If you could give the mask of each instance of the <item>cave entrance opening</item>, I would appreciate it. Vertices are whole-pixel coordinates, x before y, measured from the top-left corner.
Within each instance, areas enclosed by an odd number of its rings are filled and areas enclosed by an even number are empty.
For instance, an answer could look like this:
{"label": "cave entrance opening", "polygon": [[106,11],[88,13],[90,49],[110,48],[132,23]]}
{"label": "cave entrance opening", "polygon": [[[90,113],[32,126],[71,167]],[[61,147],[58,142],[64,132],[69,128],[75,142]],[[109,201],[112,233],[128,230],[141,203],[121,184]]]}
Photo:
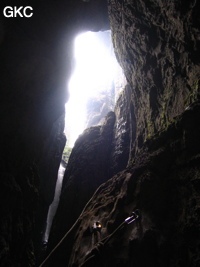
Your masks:
{"label": "cave entrance opening", "polygon": [[67,139],[67,143],[64,150],[60,167],[58,172],[58,176],[55,191],[54,199],[49,208],[46,225],[46,229],[43,238],[44,244],[47,244],[52,223],[55,214],[58,206],[62,185],[63,177],[65,169],[63,162],[67,163],[73,146],[77,138],[85,129],[95,125],[101,125],[105,117],[109,111],[113,110],[118,96],[125,86],[126,82],[124,74],[115,57],[114,51],[111,38],[111,31],[106,31],[102,32],[86,32],[77,36],[74,42],[74,63],[75,61],[74,71],[68,85],[69,95],[69,100],[65,106],[66,111],[65,124],[65,132]]}
{"label": "cave entrance opening", "polygon": [[103,123],[103,120],[109,111],[114,110],[115,102],[120,90],[124,78],[121,67],[119,65],[116,59],[111,38],[111,30],[100,32],[86,32],[79,35],[75,38],[74,45],[74,71],[68,85],[69,95],[70,95],[69,100],[66,104],[65,132],[67,139],[67,147],[72,148],[77,138],[85,129],[95,125],[99,125]]}

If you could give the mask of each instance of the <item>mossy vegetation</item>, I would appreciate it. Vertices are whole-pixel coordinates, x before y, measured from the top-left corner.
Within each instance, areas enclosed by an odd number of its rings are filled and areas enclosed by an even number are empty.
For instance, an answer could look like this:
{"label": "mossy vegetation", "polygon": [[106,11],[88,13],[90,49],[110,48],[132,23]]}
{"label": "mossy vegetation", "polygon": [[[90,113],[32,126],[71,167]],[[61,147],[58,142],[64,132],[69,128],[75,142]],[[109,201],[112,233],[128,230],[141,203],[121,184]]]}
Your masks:
{"label": "mossy vegetation", "polygon": [[148,131],[147,139],[150,139],[154,134],[154,127],[153,122],[149,120],[147,123],[147,127]]}
{"label": "mossy vegetation", "polygon": [[187,95],[184,102],[186,108],[192,103],[197,100],[200,94],[199,89],[199,87],[200,79],[196,79],[193,83],[194,84],[190,87],[190,91],[188,95],[187,93]]}
{"label": "mossy vegetation", "polygon": [[199,93],[199,90],[200,78],[196,80],[195,80],[193,84],[192,91],[193,100],[195,101]]}
{"label": "mossy vegetation", "polygon": [[72,148],[70,147],[69,146],[67,143],[63,151],[62,158],[67,164],[69,159],[69,158],[72,151]]}

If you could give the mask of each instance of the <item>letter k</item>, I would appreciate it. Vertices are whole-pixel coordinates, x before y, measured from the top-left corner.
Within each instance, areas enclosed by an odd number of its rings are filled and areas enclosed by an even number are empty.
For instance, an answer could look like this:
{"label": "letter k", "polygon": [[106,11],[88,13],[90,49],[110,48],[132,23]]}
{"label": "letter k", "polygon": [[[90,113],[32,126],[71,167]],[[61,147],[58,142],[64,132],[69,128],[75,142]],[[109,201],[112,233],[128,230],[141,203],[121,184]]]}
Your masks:
{"label": "letter k", "polygon": [[23,16],[20,11],[23,7],[22,6],[18,8],[15,7],[14,14],[16,15],[14,15],[16,18],[17,14],[21,17],[23,17]]}

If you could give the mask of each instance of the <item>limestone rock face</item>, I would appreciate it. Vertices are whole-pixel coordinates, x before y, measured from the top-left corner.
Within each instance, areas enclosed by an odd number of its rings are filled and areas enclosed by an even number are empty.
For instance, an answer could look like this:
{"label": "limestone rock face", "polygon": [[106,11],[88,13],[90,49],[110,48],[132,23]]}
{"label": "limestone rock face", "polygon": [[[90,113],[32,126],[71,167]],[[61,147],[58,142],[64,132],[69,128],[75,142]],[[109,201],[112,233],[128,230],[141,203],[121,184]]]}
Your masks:
{"label": "limestone rock face", "polygon": [[106,117],[103,126],[95,126],[85,130],[82,135],[80,135],[76,142],[71,154],[69,160],[65,173],[63,181],[63,186],[58,210],[54,220],[54,224],[52,227],[49,243],[49,247],[53,248],[66,232],[71,227],[94,192],[99,186],[111,177],[110,170],[110,155],[113,132],[113,128],[115,120],[115,116],[114,112],[110,112]]}
{"label": "limestone rock face", "polygon": [[159,131],[165,130],[169,124],[173,121],[175,116],[181,114],[188,105],[199,98],[199,67],[197,63],[199,60],[199,18],[197,12],[200,4],[196,1],[187,2],[183,1],[168,1],[162,0],[136,1],[138,2],[128,1],[124,2],[117,0],[109,0],[109,13],[114,47],[118,60],[124,71],[128,82],[131,88],[131,100],[134,109],[136,121],[136,144],[133,144],[134,151],[140,148],[144,141]]}
{"label": "limestone rock face", "polygon": [[111,161],[110,166],[113,175],[122,170],[125,169],[130,159],[131,146],[136,134],[136,124],[135,120],[134,113],[131,101],[130,87],[127,85],[124,89],[120,94],[117,102],[115,108],[116,119],[114,127],[114,134],[112,142]]}

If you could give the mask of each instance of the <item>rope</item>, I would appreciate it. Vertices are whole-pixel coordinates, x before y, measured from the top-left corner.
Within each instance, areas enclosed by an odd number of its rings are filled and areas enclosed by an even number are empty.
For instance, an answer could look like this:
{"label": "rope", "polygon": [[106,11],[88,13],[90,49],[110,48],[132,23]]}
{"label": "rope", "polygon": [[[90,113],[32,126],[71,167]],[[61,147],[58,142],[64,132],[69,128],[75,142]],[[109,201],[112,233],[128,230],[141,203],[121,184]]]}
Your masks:
{"label": "rope", "polygon": [[137,210],[131,214],[133,215],[124,220],[110,235],[109,235],[96,244],[94,247],[86,257],[86,258],[82,265],[79,266],[82,267],[86,267],[88,263],[89,263],[96,258],[94,257],[101,255],[101,252],[105,246],[118,231],[124,228],[125,225],[133,223],[133,222],[139,218],[139,210]]}
{"label": "rope", "polygon": [[[75,227],[78,227],[78,225],[81,221],[80,218],[83,214],[89,205],[92,200],[93,196],[87,203],[85,207],[81,213],[79,217],[75,222],[73,225],[66,233],[60,241],[52,250],[49,254],[44,260],[38,267],[43,267],[44,265],[52,255],[59,247],[62,243],[67,237],[70,233]],[[101,186],[95,191],[94,195],[98,193],[101,189],[102,186]]]}
{"label": "rope", "polygon": [[[88,258],[86,258],[85,262],[79,267],[81,267],[92,259],[97,255],[100,254],[101,249],[102,251],[102,246],[103,248],[117,232],[125,226],[125,224],[130,224],[139,218],[139,210],[134,211],[136,212],[132,212],[132,215],[123,221],[114,231],[114,232],[109,235],[96,244],[89,254],[86,256],[92,255]],[[67,237],[70,233],[76,227],[78,227],[78,225],[81,221],[80,218],[88,206],[91,200],[92,199],[90,199],[83,210],[80,216],[73,225],[63,237],[60,241],[49,254],[39,266],[39,267],[43,267],[44,265],[56,250]],[[101,189],[99,188],[95,191],[97,192]]]}

